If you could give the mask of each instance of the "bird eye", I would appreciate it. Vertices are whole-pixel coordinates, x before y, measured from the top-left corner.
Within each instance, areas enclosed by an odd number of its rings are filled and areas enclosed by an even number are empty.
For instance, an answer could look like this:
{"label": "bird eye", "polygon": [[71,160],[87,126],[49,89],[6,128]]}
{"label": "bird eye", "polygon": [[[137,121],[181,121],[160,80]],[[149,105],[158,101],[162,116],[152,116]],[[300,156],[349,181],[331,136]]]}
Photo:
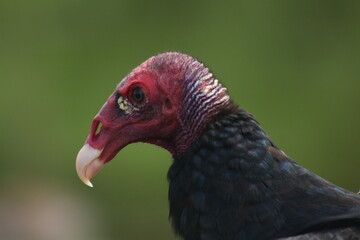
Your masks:
{"label": "bird eye", "polygon": [[145,97],[144,95],[144,91],[139,87],[135,87],[132,92],[132,98],[138,103],[142,103]]}

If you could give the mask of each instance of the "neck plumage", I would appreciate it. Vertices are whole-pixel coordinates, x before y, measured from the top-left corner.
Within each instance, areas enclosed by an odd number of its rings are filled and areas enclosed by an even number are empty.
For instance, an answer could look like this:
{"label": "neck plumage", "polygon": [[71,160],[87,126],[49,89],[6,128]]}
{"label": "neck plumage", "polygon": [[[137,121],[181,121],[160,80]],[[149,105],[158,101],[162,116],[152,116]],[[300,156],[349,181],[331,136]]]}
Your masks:
{"label": "neck plumage", "polygon": [[[221,232],[216,232],[219,228],[229,231],[226,239],[235,239],[239,225],[244,224],[245,215],[241,212],[234,212],[234,207],[240,211],[244,204],[272,197],[262,182],[270,176],[274,160],[266,155],[266,148],[271,143],[261,128],[251,115],[238,109],[229,113],[222,112],[216,115],[201,133],[193,142],[188,150],[181,155],[174,158],[174,162],[169,170],[168,177],[170,185],[169,193],[170,215],[173,225],[178,234],[187,239],[200,239],[200,235],[212,234],[220,239],[225,239]],[[257,180],[252,182],[252,176]],[[265,168],[262,166],[270,166]],[[249,178],[246,174],[250,174]]]}

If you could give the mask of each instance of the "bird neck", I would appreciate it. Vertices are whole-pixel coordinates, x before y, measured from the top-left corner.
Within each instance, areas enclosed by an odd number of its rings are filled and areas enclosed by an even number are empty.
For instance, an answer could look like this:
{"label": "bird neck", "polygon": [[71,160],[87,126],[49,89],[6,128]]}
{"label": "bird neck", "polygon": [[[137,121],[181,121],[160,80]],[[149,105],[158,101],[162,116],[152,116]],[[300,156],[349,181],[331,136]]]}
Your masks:
{"label": "bird neck", "polygon": [[176,156],[186,151],[194,140],[202,131],[214,118],[217,115],[221,112],[228,112],[236,108],[230,99],[226,88],[222,86],[220,82],[216,79],[207,67],[206,67],[200,62],[192,58],[189,62],[185,62],[183,69],[184,75],[181,98],[182,107],[179,113],[179,123],[180,127],[175,140],[176,146]]}
{"label": "bird neck", "polygon": [[[229,225],[229,221],[233,216],[240,219],[232,219],[240,225],[244,220],[244,214],[236,212],[232,216],[233,206],[243,207],[250,202],[257,202],[263,199],[271,198],[272,192],[267,189],[263,182],[272,175],[273,159],[267,156],[266,147],[271,144],[264,132],[252,116],[244,111],[238,109],[229,113],[222,112],[216,115],[198,137],[193,142],[187,151],[174,158],[173,165],[169,168],[168,176],[170,187],[169,191],[170,215],[175,230],[186,239],[186,235],[193,236],[200,233],[194,228],[199,228],[210,231],[217,227],[226,229]],[[226,218],[222,221],[217,213],[222,213]],[[201,214],[206,219],[198,219]],[[201,239],[196,237],[188,239]]]}
{"label": "bird neck", "polygon": [[271,169],[263,169],[263,172],[257,172],[256,167],[260,166],[266,162],[271,168],[274,160],[268,151],[268,147],[274,145],[252,115],[236,107],[231,107],[215,115],[198,136],[193,140],[188,149],[184,152],[175,156],[173,165],[168,173],[170,181],[174,175],[172,171],[176,169],[183,170],[184,166],[190,164],[193,170],[203,167],[214,168],[213,171],[220,171],[225,169],[219,169],[218,166],[226,167],[235,171],[239,174],[248,174],[253,172],[259,175],[259,179],[266,176],[270,176],[266,172]]}

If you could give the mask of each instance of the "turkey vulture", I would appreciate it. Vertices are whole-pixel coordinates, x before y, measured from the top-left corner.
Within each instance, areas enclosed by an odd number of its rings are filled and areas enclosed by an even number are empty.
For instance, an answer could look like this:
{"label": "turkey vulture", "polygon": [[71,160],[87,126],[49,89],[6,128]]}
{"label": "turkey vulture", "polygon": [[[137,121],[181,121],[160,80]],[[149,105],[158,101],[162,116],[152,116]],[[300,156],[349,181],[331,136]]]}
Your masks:
{"label": "turkey vulture", "polygon": [[173,163],[168,172],[169,192],[170,218],[175,231],[182,239],[193,240],[278,239],[283,238],[295,240],[304,239],[360,239],[360,196],[339,187],[323,179],[297,164],[275,145],[252,115],[236,106],[229,97],[227,91],[204,64],[189,55],[177,52],[167,52],[152,57],[136,68],[120,82],[92,122],[91,131],[84,145],[78,154],[76,162],[77,173],[84,183],[91,186],[90,179],[126,145],[136,142],[145,142],[160,146],[168,150],[173,156]]}

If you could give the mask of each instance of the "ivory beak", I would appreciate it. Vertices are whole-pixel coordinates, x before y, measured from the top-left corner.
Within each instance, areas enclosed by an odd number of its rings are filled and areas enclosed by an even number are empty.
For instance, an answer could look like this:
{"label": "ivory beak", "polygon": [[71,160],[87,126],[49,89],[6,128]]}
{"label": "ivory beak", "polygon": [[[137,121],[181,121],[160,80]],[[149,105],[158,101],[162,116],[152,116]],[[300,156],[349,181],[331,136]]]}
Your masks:
{"label": "ivory beak", "polygon": [[88,144],[85,144],[80,150],[77,156],[76,161],[76,170],[79,177],[84,183],[90,187],[93,187],[92,182],[91,184],[90,179],[98,173],[104,165],[104,163],[98,159],[103,150],[99,150],[92,147]]}

